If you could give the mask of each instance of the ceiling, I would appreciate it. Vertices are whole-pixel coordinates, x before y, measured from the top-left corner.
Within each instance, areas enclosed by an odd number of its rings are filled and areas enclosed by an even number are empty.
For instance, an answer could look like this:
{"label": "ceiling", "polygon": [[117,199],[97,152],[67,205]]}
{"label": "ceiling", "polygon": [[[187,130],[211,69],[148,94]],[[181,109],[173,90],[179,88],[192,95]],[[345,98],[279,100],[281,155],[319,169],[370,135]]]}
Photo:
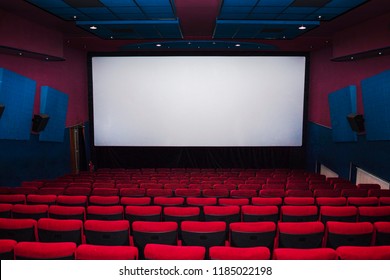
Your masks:
{"label": "ceiling", "polygon": [[12,1],[0,1],[0,8],[44,25],[53,27],[63,32],[66,43],[75,47],[84,48],[90,51],[119,51],[167,49],[178,50],[200,49],[205,50],[242,50],[289,51],[307,51],[314,48],[319,48],[330,42],[333,34],[339,30],[386,13],[390,11],[390,1],[386,0],[220,0],[24,0],[14,0]]}

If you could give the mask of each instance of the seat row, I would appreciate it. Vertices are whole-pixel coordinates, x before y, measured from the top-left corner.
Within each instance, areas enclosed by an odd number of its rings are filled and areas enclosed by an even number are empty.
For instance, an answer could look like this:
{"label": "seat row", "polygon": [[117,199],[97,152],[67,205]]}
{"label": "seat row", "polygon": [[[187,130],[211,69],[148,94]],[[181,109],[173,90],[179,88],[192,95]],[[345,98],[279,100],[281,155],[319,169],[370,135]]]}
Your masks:
{"label": "seat row", "polygon": [[141,196],[133,197],[112,195],[114,196],[97,196],[99,195],[83,196],[51,195],[41,195],[31,194],[29,195],[15,194],[13,195],[0,195],[0,204],[26,204],[30,205],[39,204],[71,206],[78,206],[97,205],[101,206],[128,205],[150,205],[173,206],[194,206],[217,205],[273,205],[277,206],[288,205],[315,205],[322,206],[326,205],[331,206],[390,206],[390,197],[323,197],[287,197],[283,198],[279,197],[273,198],[258,197],[246,198],[224,197],[190,197],[182,196],[172,197],[158,196],[154,197],[150,196]]}
{"label": "seat row", "polygon": [[[82,244],[78,246],[74,243],[70,242],[53,243],[33,242],[17,242],[13,240],[0,240],[0,259],[4,260],[23,259],[42,259],[46,260],[50,259],[101,260],[135,260],[139,259],[137,247],[129,246],[112,246]],[[272,251],[272,260],[390,260],[390,246],[340,246],[336,250],[329,248],[301,249],[289,248],[277,248]],[[206,257],[206,249],[201,246],[180,246],[150,243],[145,246],[144,253],[145,259],[152,260],[204,260]],[[271,259],[271,251],[266,247],[256,247],[244,248],[220,246],[212,246],[209,250],[209,259],[214,260],[267,260]]]}
{"label": "seat row", "polygon": [[10,239],[19,242],[71,242],[77,245],[85,244],[111,246],[133,246],[138,248],[140,258],[144,258],[143,253],[146,245],[152,243],[181,246],[200,246],[205,248],[207,257],[209,253],[209,249],[214,246],[227,246],[240,248],[265,247],[271,251],[276,248],[290,248],[303,249],[326,248],[336,249],[341,246],[390,246],[390,222],[378,222],[374,223],[364,222],[353,223],[341,222],[328,222],[325,227],[322,222],[302,222],[298,223],[284,222],[275,223],[271,222],[240,222],[227,224],[221,221],[184,221],[180,223],[169,221],[161,222],[139,221],[134,222],[130,228],[130,222],[125,220],[117,221],[108,221],[88,220],[83,222],[76,220],[62,220],[43,218],[37,221],[29,219],[0,219],[0,239]]}

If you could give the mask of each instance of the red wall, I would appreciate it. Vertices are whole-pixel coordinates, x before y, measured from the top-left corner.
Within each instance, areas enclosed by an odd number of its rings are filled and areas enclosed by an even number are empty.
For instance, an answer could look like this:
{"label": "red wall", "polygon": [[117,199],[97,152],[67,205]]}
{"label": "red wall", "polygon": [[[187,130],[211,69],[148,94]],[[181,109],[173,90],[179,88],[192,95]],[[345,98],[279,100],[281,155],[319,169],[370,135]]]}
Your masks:
{"label": "red wall", "polygon": [[[6,14],[2,19],[0,31],[1,45],[15,48],[19,48],[33,52],[38,52],[44,54],[63,57],[65,61],[52,62],[20,56],[0,53],[0,67],[5,68],[32,79],[37,82],[36,96],[34,109],[34,113],[39,113],[40,89],[41,86],[50,86],[69,95],[69,101],[66,125],[68,127],[88,120],[87,56],[85,51],[73,49],[67,46],[63,42],[62,33],[25,20],[11,14]],[[6,21],[13,24],[2,24]]]}

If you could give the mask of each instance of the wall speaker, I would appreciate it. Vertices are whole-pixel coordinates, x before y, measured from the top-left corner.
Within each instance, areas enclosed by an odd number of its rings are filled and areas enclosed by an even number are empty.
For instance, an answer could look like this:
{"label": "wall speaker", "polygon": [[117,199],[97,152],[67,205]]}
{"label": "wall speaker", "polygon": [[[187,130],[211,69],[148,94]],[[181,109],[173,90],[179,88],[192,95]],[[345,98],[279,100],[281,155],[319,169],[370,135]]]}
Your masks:
{"label": "wall speaker", "polygon": [[38,133],[44,130],[49,120],[49,116],[45,114],[36,114],[33,119],[32,122],[32,131]]}
{"label": "wall speaker", "polygon": [[348,121],[351,128],[354,131],[361,134],[365,132],[364,120],[363,115],[359,114],[351,114],[347,116]]}
{"label": "wall speaker", "polygon": [[1,118],[3,113],[5,109],[5,105],[1,104],[0,105],[0,118]]}

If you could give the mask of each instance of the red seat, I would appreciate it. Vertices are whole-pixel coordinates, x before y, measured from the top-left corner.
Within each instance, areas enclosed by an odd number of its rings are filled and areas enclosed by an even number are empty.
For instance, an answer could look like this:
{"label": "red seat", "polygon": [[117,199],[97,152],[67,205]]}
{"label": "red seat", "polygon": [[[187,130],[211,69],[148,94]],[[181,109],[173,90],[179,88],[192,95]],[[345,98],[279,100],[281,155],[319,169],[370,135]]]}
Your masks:
{"label": "red seat", "polygon": [[111,221],[105,220],[86,220],[84,223],[84,229],[86,241],[87,244],[101,245],[116,246],[126,246],[130,245],[130,226],[128,220],[115,220]]}
{"label": "red seat", "polygon": [[124,211],[123,206],[117,205],[115,206],[88,206],[86,209],[86,216],[87,220],[122,220],[124,216]]}
{"label": "red seat", "polygon": [[4,218],[0,218],[0,239],[9,239],[14,240],[18,242],[25,241],[37,241],[37,224],[36,220],[32,219],[20,219]]}
{"label": "red seat", "polygon": [[315,199],[312,197],[293,197],[289,196],[291,197],[285,197],[283,203],[284,201],[284,205],[302,206],[313,205],[315,205]]}
{"label": "red seat", "polygon": [[54,188],[47,187],[43,187],[39,189],[38,190],[37,194],[44,195],[63,195],[65,190],[65,188],[60,188],[52,187]]}
{"label": "red seat", "polygon": [[359,208],[358,206],[359,217],[359,221],[362,222],[370,222],[372,223],[382,221],[386,222],[390,222],[390,206],[360,206]]}
{"label": "red seat", "polygon": [[235,205],[240,206],[244,205],[248,205],[249,203],[249,199],[247,198],[218,198],[218,205],[224,206]]}
{"label": "red seat", "polygon": [[43,204],[52,205],[56,203],[57,196],[55,195],[48,195],[32,194],[28,194],[26,198],[26,203],[31,205],[35,204]]}
{"label": "red seat", "polygon": [[368,192],[368,196],[383,197],[390,197],[390,190],[388,189],[370,189]]}
{"label": "red seat", "polygon": [[163,207],[166,206],[180,206],[184,205],[185,200],[184,197],[155,197],[153,200],[154,205],[158,205]]}
{"label": "red seat", "polygon": [[366,222],[358,222],[354,223],[346,222],[328,221],[326,225],[325,246],[331,248],[335,249],[341,246],[369,246],[372,244],[374,229],[373,224]]}
{"label": "red seat", "polygon": [[312,205],[304,206],[298,206],[285,205],[281,206],[281,221],[286,222],[302,222],[317,221],[318,219],[318,211],[317,206]]}
{"label": "red seat", "polygon": [[0,218],[11,218],[12,210],[13,205],[11,204],[0,204]]}
{"label": "red seat", "polygon": [[61,260],[74,259],[77,245],[72,242],[55,242],[51,243],[39,242],[19,242],[14,248],[15,259],[20,260],[25,259],[48,260],[50,259],[55,260]]}
{"label": "red seat", "polygon": [[329,221],[351,222],[356,222],[357,220],[358,211],[357,207],[353,206],[321,206],[320,209],[320,220],[325,224]]}
{"label": "red seat", "polygon": [[279,222],[277,226],[278,230],[276,241],[276,246],[279,248],[299,248],[303,249],[314,248],[321,248],[322,246],[324,234],[324,224],[318,221],[314,221],[312,222]]}
{"label": "red seat", "polygon": [[64,194],[64,195],[75,196],[89,196],[91,192],[91,188],[87,187],[69,187],[65,189]]}
{"label": "red seat", "polygon": [[254,205],[263,206],[272,205],[280,207],[282,205],[283,201],[284,200],[280,197],[253,197],[251,201],[253,206]]}
{"label": "red seat", "polygon": [[180,227],[181,222],[186,220],[193,221],[197,221],[199,220],[200,212],[200,208],[195,206],[189,206],[187,207],[165,207],[163,211],[163,216],[165,221],[172,221],[177,222]]}
{"label": "red seat", "polygon": [[270,250],[266,247],[238,248],[238,247],[218,246],[214,246],[209,249],[209,256],[211,260],[270,260]]}
{"label": "red seat", "polygon": [[314,189],[313,196],[316,197],[340,197],[341,193],[341,191],[340,190],[328,189],[316,189],[315,191]]}
{"label": "red seat", "polygon": [[151,198],[149,197],[121,197],[120,200],[120,204],[124,206],[131,206],[129,205],[137,206],[141,206],[150,205],[151,203]]}
{"label": "red seat", "polygon": [[213,198],[211,197],[207,198],[203,197],[189,197],[185,199],[187,200],[186,201],[187,205],[192,206],[200,206],[200,207],[204,206],[208,206],[217,205],[217,198]]}
{"label": "red seat", "polygon": [[368,190],[364,189],[345,189],[341,190],[341,196],[346,197],[367,197],[368,195]]}
{"label": "red seat", "polygon": [[13,260],[14,258],[14,248],[17,243],[15,240],[7,239],[0,239],[0,260]]}
{"label": "red seat", "polygon": [[98,196],[90,195],[88,201],[89,199],[89,205],[92,206],[92,205],[99,206],[110,206],[119,205],[120,200],[119,196]]}
{"label": "red seat", "polygon": [[285,192],[284,189],[264,189],[264,185],[262,190],[260,190],[259,195],[261,197],[278,197],[283,198],[285,196]]}
{"label": "red seat", "polygon": [[241,207],[242,217],[242,221],[245,222],[253,222],[270,221],[276,223],[278,222],[279,218],[279,209],[277,206],[273,205],[260,206],[254,205],[245,205]]}
{"label": "red seat", "polygon": [[256,197],[258,193],[257,192],[256,190],[244,189],[240,189],[238,190],[231,190],[230,193],[230,197],[235,198],[249,198]]}
{"label": "red seat", "polygon": [[120,196],[123,197],[144,197],[146,194],[146,189],[140,188],[121,188],[120,191]]}
{"label": "red seat", "polygon": [[166,189],[152,188],[150,189],[146,189],[146,196],[153,197],[169,197],[173,196],[173,190],[171,189]]}
{"label": "red seat", "polygon": [[379,197],[379,205],[382,206],[390,206],[390,197]]}
{"label": "red seat", "polygon": [[308,183],[304,182],[305,183],[301,182],[287,182],[286,186],[286,190],[309,190],[309,186]]}
{"label": "red seat", "polygon": [[34,194],[38,193],[38,187],[10,187],[9,190],[10,194],[22,194],[26,195],[30,194]]}
{"label": "red seat", "polygon": [[180,197],[185,197],[183,198],[190,197],[200,197],[201,195],[201,189],[197,188],[179,188],[174,191],[175,195],[175,196]]}
{"label": "red seat", "polygon": [[230,246],[237,247],[266,247],[270,250],[272,250],[274,246],[274,241],[276,234],[276,224],[273,222],[239,222],[235,223],[230,223]]}
{"label": "red seat", "polygon": [[86,207],[87,205],[87,196],[84,195],[76,196],[59,195],[57,198],[57,202],[56,200],[57,205],[64,206],[77,206]]}
{"label": "red seat", "polygon": [[378,206],[379,204],[379,199],[376,197],[348,197],[347,202],[349,206],[357,206],[355,207],[364,206]]}
{"label": "red seat", "polygon": [[338,255],[341,260],[390,260],[390,246],[341,246],[336,249]]}
{"label": "red seat", "polygon": [[312,191],[308,190],[301,190],[289,189],[288,191],[287,189],[285,193],[286,197],[313,197],[313,195]]}
{"label": "red seat", "polygon": [[26,196],[23,194],[0,194],[0,205],[1,203],[8,204],[25,204],[26,202]]}
{"label": "red seat", "polygon": [[144,255],[145,259],[150,260],[204,260],[205,258],[206,251],[205,247],[201,246],[181,246],[161,244],[155,244],[151,243],[145,245],[144,251]]}
{"label": "red seat", "polygon": [[245,184],[239,184],[238,186],[238,190],[254,190],[258,192],[260,190],[261,190],[263,182],[255,183],[248,183],[248,181],[247,180]]}
{"label": "red seat", "polygon": [[138,248],[131,246],[114,246],[98,245],[86,244],[82,244],[77,247],[76,252],[75,259],[78,260],[138,260]]}
{"label": "red seat", "polygon": [[316,197],[316,203],[319,207],[324,206],[346,206],[347,204],[347,199],[344,197]]}
{"label": "red seat", "polygon": [[359,189],[363,189],[367,190],[376,189],[378,190],[382,188],[381,187],[379,184],[371,183],[361,183],[357,185],[358,190]]}
{"label": "red seat", "polygon": [[119,189],[113,188],[106,188],[99,187],[92,189],[92,190],[90,194],[92,196],[118,196],[119,194]]}
{"label": "red seat", "polygon": [[229,190],[225,189],[203,189],[202,191],[202,195],[205,197],[214,197],[218,198],[225,197],[229,197]]}
{"label": "red seat", "polygon": [[52,205],[49,207],[49,211],[48,213],[50,218],[57,219],[74,219],[84,221],[86,216],[85,213],[85,207],[81,206],[68,206],[56,205]]}
{"label": "red seat", "polygon": [[375,222],[374,224],[375,236],[374,241],[374,245],[378,246],[389,245],[390,245],[390,222]]}
{"label": "red seat", "polygon": [[38,220],[41,218],[47,218],[48,216],[48,212],[49,206],[47,205],[32,205],[14,204],[12,208],[12,217],[14,218],[29,219],[33,219]]}
{"label": "red seat", "polygon": [[[221,221],[184,221],[181,223],[182,241],[182,246],[203,246],[207,249],[213,246],[224,246],[226,238],[226,223]],[[206,253],[207,256],[207,250]]]}
{"label": "red seat", "polygon": [[287,248],[276,248],[273,252],[273,259],[276,260],[337,260],[338,256],[335,250],[330,248],[317,248],[307,249]]}
{"label": "red seat", "polygon": [[38,238],[40,242],[72,242],[79,245],[83,242],[84,235],[83,230],[83,222],[79,220],[61,220],[49,218],[41,218],[37,224]]}

